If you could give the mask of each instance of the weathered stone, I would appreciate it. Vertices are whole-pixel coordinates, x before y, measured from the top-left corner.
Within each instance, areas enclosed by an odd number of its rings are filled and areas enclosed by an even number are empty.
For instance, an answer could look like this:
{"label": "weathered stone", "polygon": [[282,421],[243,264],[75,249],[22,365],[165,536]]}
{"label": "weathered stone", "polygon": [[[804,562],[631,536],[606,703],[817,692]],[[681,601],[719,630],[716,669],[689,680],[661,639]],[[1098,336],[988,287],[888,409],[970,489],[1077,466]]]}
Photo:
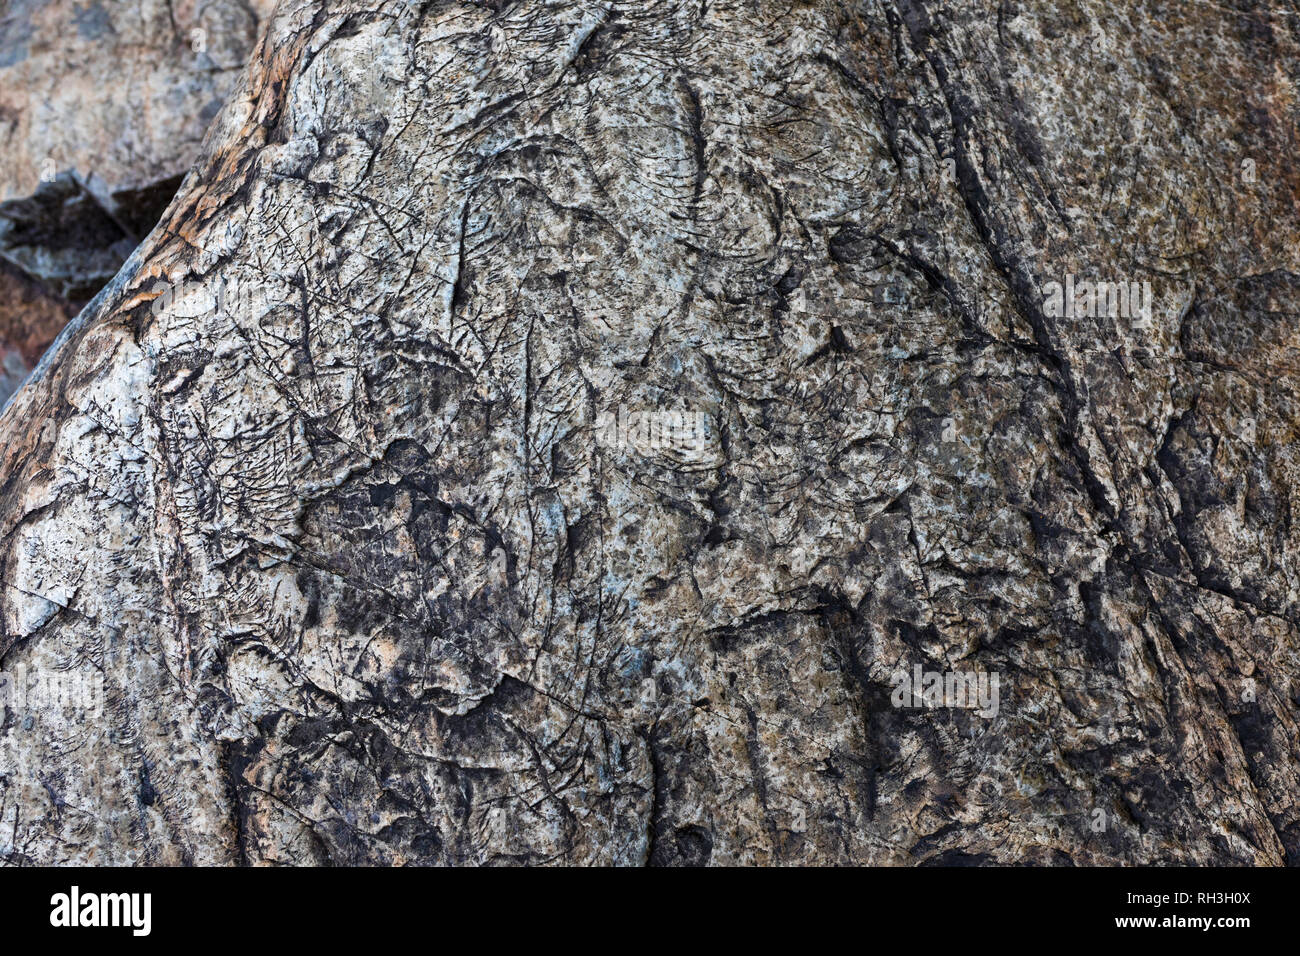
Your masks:
{"label": "weathered stone", "polygon": [[66,171],[97,182],[104,196],[146,189],[186,171],[197,154],[202,135],[237,78],[256,39],[259,21],[270,14],[272,0],[177,0],[136,0],[130,3],[62,0],[13,0],[0,11],[0,201],[31,196],[41,184]]}
{"label": "weathered stone", "polygon": [[[0,261],[12,267],[0,272],[0,351],[28,354],[36,342],[42,351],[62,326],[49,323],[52,312],[74,314],[109,280],[156,221],[198,153],[201,136],[236,79],[251,50],[260,19],[270,14],[271,0],[168,3],[160,0],[127,3],[15,0],[0,7]],[[37,283],[39,304],[27,313],[20,304],[32,300],[32,284]]]}
{"label": "weathered stone", "polygon": [[[990,3],[320,3],[286,0],[164,220],[0,416],[0,661],[5,676],[63,674],[104,689],[103,707],[9,706],[0,738],[0,854],[12,862],[646,863],[1294,863],[1300,860],[1300,633],[1296,442],[1300,281],[1294,156],[1300,17],[1212,4]],[[997,678],[986,713],[899,692],[915,670]],[[1063,291],[1085,281],[1124,284],[1115,312]]]}

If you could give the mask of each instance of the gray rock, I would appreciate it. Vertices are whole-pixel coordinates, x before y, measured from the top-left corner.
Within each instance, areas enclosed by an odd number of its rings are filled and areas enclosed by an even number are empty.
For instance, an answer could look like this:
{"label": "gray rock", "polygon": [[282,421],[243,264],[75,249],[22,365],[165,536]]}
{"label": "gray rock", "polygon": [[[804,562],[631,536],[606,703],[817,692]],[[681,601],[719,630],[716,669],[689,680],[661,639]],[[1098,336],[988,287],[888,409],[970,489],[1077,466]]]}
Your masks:
{"label": "gray rock", "polygon": [[0,666],[10,689],[0,742],[0,856],[23,863],[1295,863],[1300,857],[1295,429],[1300,268],[1296,237],[1297,17],[1210,4],[986,3],[320,3],[286,0],[162,224],[71,327],[0,419]]}
{"label": "gray rock", "polygon": [[0,6],[0,264],[0,351],[38,355],[63,325],[52,316],[73,314],[104,286],[157,221],[199,151],[201,137],[252,50],[258,25],[271,12],[269,0],[223,0],[202,3],[155,0],[121,3],[22,0]]}

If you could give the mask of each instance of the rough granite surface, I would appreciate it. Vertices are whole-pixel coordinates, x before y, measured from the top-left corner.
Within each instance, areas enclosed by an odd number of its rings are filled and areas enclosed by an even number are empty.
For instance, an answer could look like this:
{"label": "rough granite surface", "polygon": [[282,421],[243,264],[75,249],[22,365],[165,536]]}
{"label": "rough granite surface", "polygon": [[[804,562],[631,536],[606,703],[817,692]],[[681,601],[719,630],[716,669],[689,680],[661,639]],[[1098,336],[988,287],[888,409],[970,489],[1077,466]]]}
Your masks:
{"label": "rough granite surface", "polygon": [[[1061,0],[568,2],[283,2],[163,221],[60,340],[0,417],[0,675],[58,675],[103,687],[102,709],[7,706],[0,730],[0,859],[10,863],[665,864],[1300,864],[1300,444],[1300,171],[1296,168],[1300,16],[1294,3]],[[896,674],[918,668],[999,676],[997,712],[895,704]],[[1146,316],[1061,314],[1047,290],[1068,278],[1150,284]]]}

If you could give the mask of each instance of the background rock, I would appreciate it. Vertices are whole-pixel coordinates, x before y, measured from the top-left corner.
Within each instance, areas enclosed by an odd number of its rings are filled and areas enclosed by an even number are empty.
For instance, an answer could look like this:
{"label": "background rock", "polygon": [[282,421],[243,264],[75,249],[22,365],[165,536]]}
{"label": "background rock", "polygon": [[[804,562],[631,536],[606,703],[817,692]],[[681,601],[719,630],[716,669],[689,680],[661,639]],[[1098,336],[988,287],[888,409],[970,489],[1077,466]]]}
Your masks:
{"label": "background rock", "polygon": [[[9,706],[0,739],[0,853],[11,862],[655,863],[1293,863],[1300,859],[1296,498],[1297,174],[1293,165],[1300,24],[1289,11],[1202,4],[1000,3],[310,3],[286,1],[163,221],[0,417],[0,658],[5,676],[61,674],[104,706]],[[996,674],[996,711],[897,705],[898,673]],[[1151,314],[1057,315],[1048,290],[1068,278],[1152,285]]]}
{"label": "background rock", "polygon": [[156,222],[197,154],[204,130],[224,100],[255,42],[259,22],[270,14],[271,0],[221,0],[217,2],[16,0],[0,5],[0,264],[0,348],[19,354],[40,353],[62,326],[49,321],[55,313],[73,314],[104,286]]}

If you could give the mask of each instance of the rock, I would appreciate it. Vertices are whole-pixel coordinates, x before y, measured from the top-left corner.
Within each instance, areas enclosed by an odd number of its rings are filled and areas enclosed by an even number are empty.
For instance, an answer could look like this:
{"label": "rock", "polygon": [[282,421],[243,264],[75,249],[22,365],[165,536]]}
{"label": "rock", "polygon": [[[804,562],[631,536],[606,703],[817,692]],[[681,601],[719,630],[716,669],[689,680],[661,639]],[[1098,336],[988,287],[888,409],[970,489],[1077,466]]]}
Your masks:
{"label": "rock", "polygon": [[1215,5],[979,3],[430,4],[285,1],[160,226],[73,324],[0,419],[0,657],[10,690],[0,743],[0,856],[22,863],[1282,864],[1300,861],[1296,494],[1298,262],[1294,17]]}
{"label": "rock", "polygon": [[22,383],[29,372],[30,368],[19,351],[9,350],[0,354],[0,402],[6,400]]}
{"label": "rock", "polygon": [[0,381],[0,406],[4,403],[39,359],[44,350],[75,313],[73,307],[47,290],[19,269],[0,258],[0,349],[5,355],[6,378]]}
{"label": "rock", "polygon": [[96,180],[105,196],[149,188],[185,172],[194,160],[207,125],[223,103],[254,45],[259,24],[275,5],[269,0],[214,0],[198,4],[195,0],[140,0],[129,4],[59,0],[14,0],[0,17],[0,201],[27,197],[62,172]]}
{"label": "rock", "polygon": [[[0,334],[0,346],[19,354],[46,347],[63,324],[50,325],[51,313],[74,314],[110,279],[159,218],[195,157],[205,128],[223,102],[253,46],[259,21],[270,14],[270,0],[173,3],[155,0],[122,4],[60,0],[15,0],[0,13],[0,263]],[[40,304],[28,313],[21,306],[32,298],[34,280]]]}

